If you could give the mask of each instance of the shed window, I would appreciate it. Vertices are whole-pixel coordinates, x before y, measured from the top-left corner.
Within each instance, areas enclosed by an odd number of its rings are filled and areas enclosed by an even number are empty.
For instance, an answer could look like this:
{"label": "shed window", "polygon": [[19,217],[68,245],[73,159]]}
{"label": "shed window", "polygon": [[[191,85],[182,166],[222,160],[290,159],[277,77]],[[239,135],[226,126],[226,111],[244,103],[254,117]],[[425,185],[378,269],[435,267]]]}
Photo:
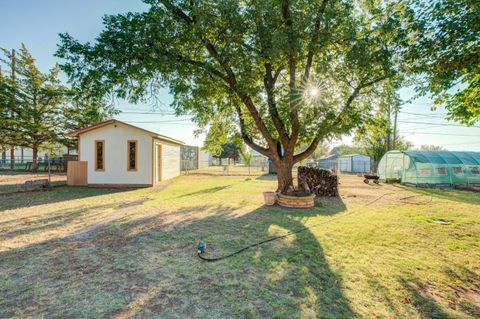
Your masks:
{"label": "shed window", "polygon": [[460,167],[452,167],[452,170],[454,174],[461,174],[462,172],[462,168]]}
{"label": "shed window", "polygon": [[136,171],[137,169],[137,141],[128,141],[127,144],[127,161],[128,165],[127,170],[130,171]]}
{"label": "shed window", "polygon": [[105,142],[103,141],[97,141],[99,140],[95,141],[95,170],[98,171],[104,171],[104,166],[105,146]]}
{"label": "shed window", "polygon": [[438,167],[440,168],[436,168],[437,174],[446,175],[447,173],[445,168],[443,167]]}
{"label": "shed window", "polygon": [[475,166],[470,168],[471,173],[476,175],[480,174],[480,172],[479,167]]}

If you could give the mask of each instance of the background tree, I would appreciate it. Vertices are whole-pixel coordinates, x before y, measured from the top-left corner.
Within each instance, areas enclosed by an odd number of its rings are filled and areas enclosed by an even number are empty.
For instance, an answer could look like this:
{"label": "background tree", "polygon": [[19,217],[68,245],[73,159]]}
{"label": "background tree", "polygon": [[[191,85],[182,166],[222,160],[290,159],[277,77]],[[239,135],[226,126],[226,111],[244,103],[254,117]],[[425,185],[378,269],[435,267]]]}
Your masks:
{"label": "background tree", "polygon": [[[308,157],[320,142],[349,132],[369,114],[370,106],[388,87],[384,84],[401,80],[401,66],[397,57],[407,45],[408,21],[413,11],[395,1],[361,1],[305,0],[301,1],[277,0],[228,1],[144,0],[151,7],[146,12],[115,15],[104,17],[105,30],[96,38],[96,43],[80,43],[67,34],[62,34],[57,56],[65,59],[63,66],[71,81],[80,85],[87,83],[96,85],[98,94],[115,94],[136,103],[154,93],[162,85],[168,86],[174,98],[172,106],[180,114],[190,114],[198,125],[209,128],[208,135],[218,137],[227,133],[224,127],[232,126],[248,146],[271,159],[276,168],[279,191],[286,192],[292,184],[292,168],[294,164]],[[309,144],[303,152],[295,153],[295,147],[300,144]]]}
{"label": "background tree", "polygon": [[70,87],[66,92],[66,98],[69,104],[64,109],[63,113],[62,134],[57,137],[60,143],[71,148],[76,148],[76,141],[67,137],[64,133],[70,132],[87,126],[99,123],[108,119],[119,113],[119,111],[115,109],[114,104],[104,96],[95,95],[87,88]]}
{"label": "background tree", "polygon": [[[45,150],[50,154],[58,154],[60,145],[74,147],[74,141],[66,137],[67,132],[92,124],[100,122],[116,113],[112,105],[108,103],[105,96],[94,95],[88,88],[68,88],[61,83],[58,76],[60,70],[57,66],[47,73],[43,73],[35,66],[35,60],[26,47],[22,45],[16,56],[15,68],[16,72],[15,82],[11,77],[0,76],[0,145],[19,146],[31,148],[33,153],[33,169],[36,169],[39,150]],[[0,60],[7,69],[12,69],[12,51],[2,49],[3,56]]]}
{"label": "background tree", "polygon": [[250,167],[253,160],[253,153],[250,151],[241,151],[240,154],[241,159],[243,160],[244,164],[248,166],[248,173],[250,176]]}
{"label": "background tree", "polygon": [[242,151],[242,145],[234,141],[232,141],[222,145],[222,149],[220,154],[216,156],[220,158],[220,159],[224,158],[228,159],[230,165],[230,159],[233,159],[234,165],[239,158]]}
{"label": "background tree", "polygon": [[[38,152],[42,145],[48,143],[52,144],[58,142],[58,138],[62,133],[61,129],[63,124],[62,119],[66,101],[65,97],[66,89],[60,82],[58,78],[59,69],[55,68],[44,74],[36,67],[34,58],[23,44],[17,54],[16,63],[16,81],[12,84],[15,86],[16,98],[14,111],[15,121],[15,127],[10,127],[20,138],[14,142],[16,146],[22,146],[31,148],[33,155],[33,162],[32,169],[36,171]],[[5,56],[4,63],[11,61],[11,53],[7,50],[3,50]]]}
{"label": "background tree", "polygon": [[[464,124],[471,125],[480,120],[480,6],[478,0],[409,0],[415,6],[421,32],[418,33],[418,44],[414,49],[412,62],[418,61],[416,69],[426,81],[418,88],[422,94],[431,94],[437,106],[443,104],[449,112],[450,118]],[[423,57],[419,61],[418,57]]]}
{"label": "background tree", "polygon": [[355,153],[361,154],[363,153],[363,149],[360,146],[356,145],[350,145],[342,144],[336,147],[336,148],[340,156],[341,155],[352,154],[357,154]]}
{"label": "background tree", "polygon": [[[397,101],[396,94],[394,94],[378,105],[376,114],[372,117],[363,123],[363,125],[357,129],[354,139],[354,141],[360,149],[360,153],[370,156],[373,160],[375,165],[376,166],[385,153],[391,150],[407,150],[413,146],[411,143],[400,136],[398,130],[394,132],[391,119],[392,114],[392,110],[399,109],[399,104],[394,102]],[[396,147],[392,147],[394,143]]]}
{"label": "background tree", "polygon": [[441,146],[431,145],[421,145],[420,150],[431,151],[444,151],[445,149],[445,148]]}

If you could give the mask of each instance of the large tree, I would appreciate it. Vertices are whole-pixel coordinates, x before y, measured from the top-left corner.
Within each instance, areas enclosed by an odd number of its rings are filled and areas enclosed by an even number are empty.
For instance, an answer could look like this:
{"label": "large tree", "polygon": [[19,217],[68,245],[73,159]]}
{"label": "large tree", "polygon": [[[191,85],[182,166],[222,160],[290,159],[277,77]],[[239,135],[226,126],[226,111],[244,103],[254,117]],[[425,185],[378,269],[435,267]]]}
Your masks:
{"label": "large tree", "polygon": [[[414,57],[412,61],[424,81],[418,87],[421,93],[431,95],[434,99],[436,105],[444,105],[449,112],[450,118],[464,124],[471,125],[480,120],[480,4],[478,0],[405,0],[414,4],[415,11],[418,16],[419,28],[417,44],[412,51]],[[421,59],[417,59],[420,55]]]}
{"label": "large tree", "polygon": [[[277,170],[279,191],[286,192],[292,184],[292,166],[310,155],[321,141],[349,132],[369,113],[370,107],[388,87],[383,84],[399,80],[400,69],[398,56],[408,44],[406,24],[412,11],[393,1],[313,0],[294,1],[286,0],[217,1],[173,0],[144,0],[151,7],[146,12],[115,15],[104,17],[104,29],[93,43],[80,43],[67,34],[62,34],[57,56],[64,58],[63,69],[75,84],[96,85],[98,93],[115,95],[136,102],[153,94],[162,86],[168,86],[175,100],[172,105],[179,114],[190,114],[201,127],[206,127],[210,136],[240,135],[248,146],[271,159]],[[309,144],[301,153],[295,153],[296,145]]]}

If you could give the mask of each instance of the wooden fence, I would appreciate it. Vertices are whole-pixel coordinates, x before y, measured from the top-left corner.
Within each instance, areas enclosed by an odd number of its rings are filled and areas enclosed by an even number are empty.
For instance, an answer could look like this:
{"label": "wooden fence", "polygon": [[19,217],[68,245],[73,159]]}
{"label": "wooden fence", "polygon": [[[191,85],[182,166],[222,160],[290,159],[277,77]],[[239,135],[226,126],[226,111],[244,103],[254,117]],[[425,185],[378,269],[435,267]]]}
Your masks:
{"label": "wooden fence", "polygon": [[67,185],[72,186],[87,186],[88,182],[87,181],[87,162],[85,161],[69,161],[68,165],[67,174]]}

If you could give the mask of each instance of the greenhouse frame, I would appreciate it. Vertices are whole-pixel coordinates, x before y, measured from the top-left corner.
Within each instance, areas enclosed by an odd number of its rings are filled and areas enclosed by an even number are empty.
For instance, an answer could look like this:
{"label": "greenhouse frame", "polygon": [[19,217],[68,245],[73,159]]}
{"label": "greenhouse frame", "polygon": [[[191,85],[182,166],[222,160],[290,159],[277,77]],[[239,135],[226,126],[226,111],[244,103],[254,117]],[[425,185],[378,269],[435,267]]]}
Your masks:
{"label": "greenhouse frame", "polygon": [[381,180],[388,182],[397,182],[423,187],[452,188],[462,186],[480,185],[480,152],[440,151],[389,151],[383,156],[378,165],[377,172]]}

